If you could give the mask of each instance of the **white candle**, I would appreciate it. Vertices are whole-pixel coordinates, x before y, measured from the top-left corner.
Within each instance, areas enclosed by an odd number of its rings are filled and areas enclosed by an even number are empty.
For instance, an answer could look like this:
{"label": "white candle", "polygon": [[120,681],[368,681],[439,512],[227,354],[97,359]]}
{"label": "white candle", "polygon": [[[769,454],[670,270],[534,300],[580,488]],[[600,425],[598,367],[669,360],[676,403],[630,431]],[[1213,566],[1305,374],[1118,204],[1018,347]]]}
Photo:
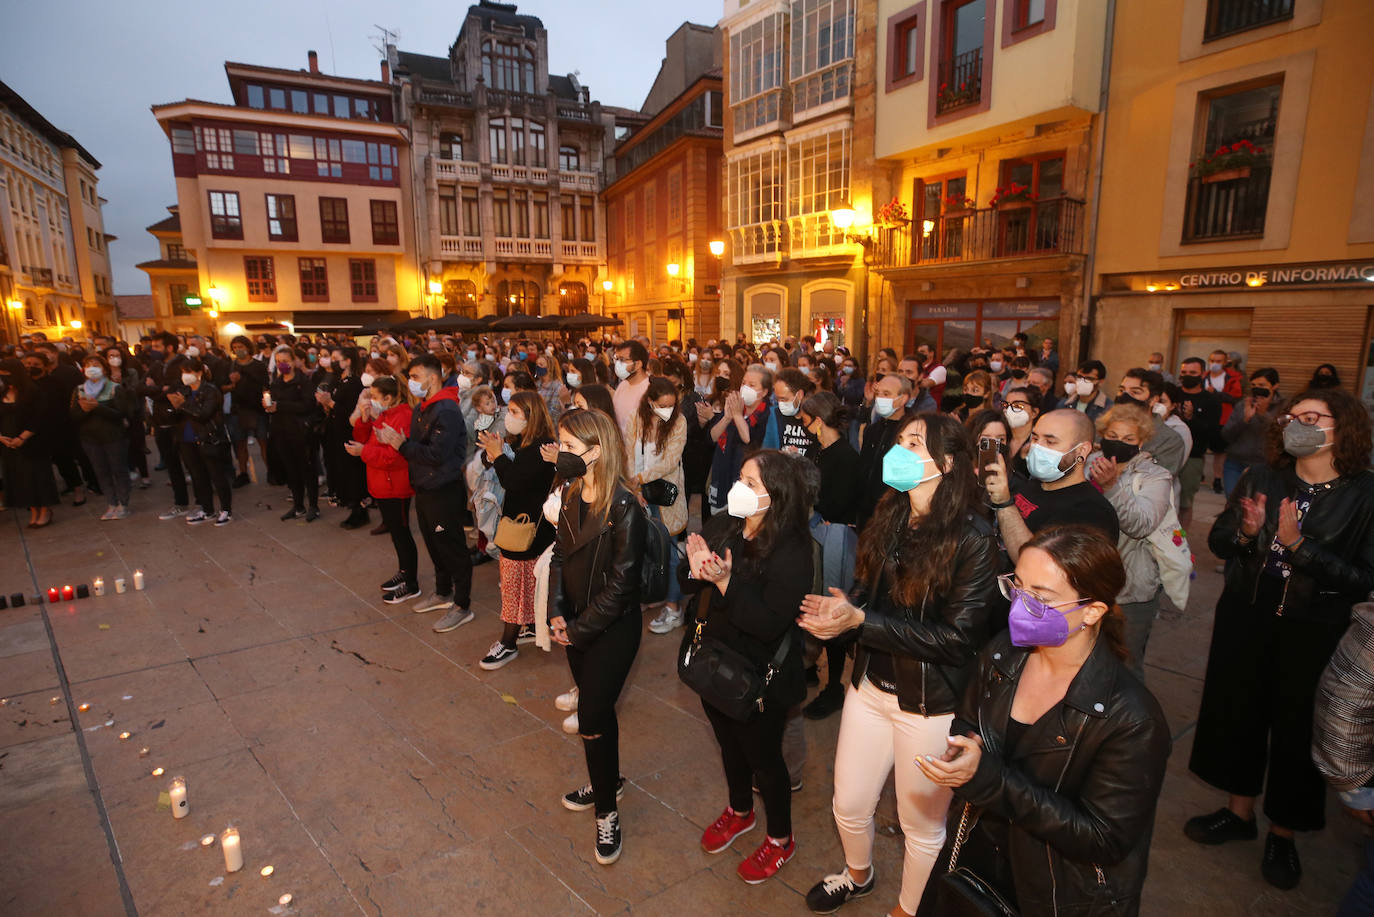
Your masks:
{"label": "white candle", "polygon": [[93,594],[98,597],[105,595],[105,586],[103,578],[98,577],[93,580]]}
{"label": "white candle", "polygon": [[289,892],[279,897],[278,902],[282,907],[289,907],[293,900],[293,896]]}
{"label": "white candle", "polygon": [[264,408],[272,406],[272,397],[270,391],[264,390],[262,394],[262,404]]}
{"label": "white candle", "polygon": [[133,581],[134,589],[140,591],[144,589],[145,578],[142,569],[134,570],[133,577]]}
{"label": "white candle", "polygon": [[174,818],[178,819],[186,817],[189,813],[189,808],[187,794],[187,786],[185,778],[178,776],[173,779],[169,793]]}
{"label": "white candle", "polygon": [[121,594],[125,593],[127,589],[126,581],[122,578],[116,578],[115,583],[115,587],[116,593]]}
{"label": "white candle", "polygon": [[241,841],[237,828],[229,827],[221,834],[221,844],[223,851],[226,871],[232,873],[241,869],[244,862],[241,847]]}

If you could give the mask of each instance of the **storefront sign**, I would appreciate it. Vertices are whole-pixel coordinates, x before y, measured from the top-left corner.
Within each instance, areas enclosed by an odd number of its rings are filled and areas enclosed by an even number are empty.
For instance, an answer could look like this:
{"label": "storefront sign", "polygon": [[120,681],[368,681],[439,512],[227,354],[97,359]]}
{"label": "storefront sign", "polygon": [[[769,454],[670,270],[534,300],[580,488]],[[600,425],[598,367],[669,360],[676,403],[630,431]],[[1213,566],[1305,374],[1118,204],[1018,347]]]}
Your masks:
{"label": "storefront sign", "polygon": [[932,319],[941,320],[945,319],[976,318],[978,314],[978,303],[958,303],[956,304],[912,304],[911,309],[911,318],[916,319]]}
{"label": "storefront sign", "polygon": [[1268,287],[1296,288],[1311,287],[1348,287],[1374,283],[1374,261],[1341,261],[1239,266],[1141,274],[1122,274],[1104,275],[1103,292],[1199,292],[1256,289]]}

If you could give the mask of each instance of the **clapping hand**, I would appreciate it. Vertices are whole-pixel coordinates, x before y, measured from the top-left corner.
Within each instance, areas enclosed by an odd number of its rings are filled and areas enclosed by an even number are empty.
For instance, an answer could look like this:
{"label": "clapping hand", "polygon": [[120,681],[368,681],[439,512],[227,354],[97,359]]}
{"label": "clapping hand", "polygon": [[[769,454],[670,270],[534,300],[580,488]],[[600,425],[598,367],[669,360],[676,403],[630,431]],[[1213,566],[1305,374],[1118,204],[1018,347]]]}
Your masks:
{"label": "clapping hand", "polygon": [[363,444],[356,441],[351,440],[344,444],[344,448],[347,453],[352,456],[357,457],[361,456],[364,448]]}
{"label": "clapping hand", "polygon": [[1240,525],[1240,532],[1248,538],[1254,538],[1259,532],[1266,518],[1267,495],[1261,493],[1256,498],[1240,497],[1239,504],[1242,514]]}
{"label": "clapping hand", "polygon": [[559,448],[558,443],[547,443],[540,446],[540,454],[542,459],[549,464],[556,464]]}
{"label": "clapping hand", "polygon": [[744,407],[742,397],[738,391],[732,391],[727,394],[725,402],[725,412],[729,417],[734,418],[742,417],[744,413]]}
{"label": "clapping hand", "polygon": [[500,437],[488,431],[482,431],[478,433],[478,445],[485,450],[488,461],[492,462],[502,454],[502,446]]}
{"label": "clapping hand", "polygon": [[691,574],[693,578],[719,585],[724,580],[728,580],[732,566],[732,555],[728,548],[724,559],[714,552],[699,534],[691,534],[687,542],[687,557]]}
{"label": "clapping hand", "polygon": [[711,405],[704,401],[698,401],[695,406],[699,425],[705,426],[714,416],[715,412]]}
{"label": "clapping hand", "polygon": [[405,441],[406,437],[394,428],[387,425],[381,425],[376,428],[375,433],[376,437],[386,444],[394,448],[397,448]]}
{"label": "clapping hand", "polygon": [[1299,528],[1299,520],[1296,502],[1289,498],[1285,498],[1280,505],[1277,534],[1279,542],[1286,547],[1292,548],[1302,537]]}
{"label": "clapping hand", "polygon": [[1101,487],[1104,491],[1109,490],[1114,486],[1120,476],[1120,467],[1115,459],[1111,459],[1099,455],[1091,464],[1090,468],[1092,481]]}
{"label": "clapping hand", "polygon": [[864,619],[864,612],[851,604],[847,596],[842,590],[832,587],[827,595],[808,594],[802,601],[801,613],[797,619],[798,625],[818,639],[832,639],[862,624]]}
{"label": "clapping hand", "polygon": [[949,747],[942,756],[927,755],[915,757],[915,764],[930,780],[938,785],[953,788],[965,785],[972,779],[977,770],[983,751],[981,738],[972,732],[967,736],[950,735],[947,739]]}

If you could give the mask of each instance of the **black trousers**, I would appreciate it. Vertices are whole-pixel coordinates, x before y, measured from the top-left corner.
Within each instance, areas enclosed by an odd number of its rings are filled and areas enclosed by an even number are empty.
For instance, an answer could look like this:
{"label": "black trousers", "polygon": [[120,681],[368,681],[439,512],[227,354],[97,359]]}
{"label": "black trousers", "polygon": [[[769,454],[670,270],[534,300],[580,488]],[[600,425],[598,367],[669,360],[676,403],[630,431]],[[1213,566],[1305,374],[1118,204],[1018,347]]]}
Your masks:
{"label": "black trousers", "polygon": [[406,585],[418,588],[418,552],[416,543],[410,531],[408,521],[411,498],[392,498],[376,500],[383,522],[387,527],[397,558],[399,571],[406,576]]}
{"label": "black trousers", "polygon": [[466,509],[466,489],[461,481],[456,481],[435,491],[417,492],[414,499],[417,519],[421,535],[435,569],[436,584],[435,591],[441,595],[451,595],[458,607],[467,608],[471,603],[472,564],[464,529],[468,515]]}
{"label": "black trousers", "polygon": [[197,443],[181,442],[181,460],[191,475],[196,501],[205,513],[213,515],[216,494],[223,511],[232,512],[231,459],[228,446],[217,448],[208,447],[204,449]]}
{"label": "black trousers", "polygon": [[73,435],[69,435],[69,428],[60,431],[53,436],[52,460],[67,489],[84,486],[98,486],[94,470],[79,441]]}
{"label": "black trousers", "polygon": [[181,430],[177,427],[158,427],[155,431],[155,441],[169,477],[174,495],[175,506],[184,507],[189,506],[189,496],[185,478],[187,474],[182,465],[180,443]]}
{"label": "black trousers", "polygon": [[294,505],[298,508],[304,507],[307,497],[311,508],[318,508],[318,475],[316,461],[317,448],[311,438],[303,431],[282,431],[272,436],[272,443],[278,450]]}
{"label": "black trousers", "polygon": [[146,429],[141,417],[131,421],[129,426],[128,451],[128,467],[132,470],[137,470],[142,478],[147,479],[149,475],[146,448]]}
{"label": "black trousers", "polygon": [[702,704],[720,747],[729,793],[729,806],[738,813],[750,812],[753,807],[752,783],[756,778],[765,809],[768,835],[779,840],[792,834],[790,777],[782,752],[782,739],[788,711],[784,705],[772,704],[743,723],[730,718],[703,699]]}
{"label": "black trousers", "polygon": [[1273,603],[1252,604],[1249,599],[1224,593],[1217,608],[1197,726],[1189,767],[1199,778],[1229,794],[1252,797],[1264,794],[1263,812],[1273,823],[1291,830],[1318,830],[1324,827],[1326,785],[1311,759],[1313,709],[1317,683],[1347,625],[1347,617],[1336,608],[1322,609],[1328,620],[1274,615]]}
{"label": "black trousers", "polygon": [[578,689],[578,714],[580,735],[597,737],[583,740],[584,752],[598,816],[616,810],[616,792],[619,775],[618,724],[615,706],[631,669],[641,641],[641,616],[636,604],[585,648],[567,647],[568,664]]}

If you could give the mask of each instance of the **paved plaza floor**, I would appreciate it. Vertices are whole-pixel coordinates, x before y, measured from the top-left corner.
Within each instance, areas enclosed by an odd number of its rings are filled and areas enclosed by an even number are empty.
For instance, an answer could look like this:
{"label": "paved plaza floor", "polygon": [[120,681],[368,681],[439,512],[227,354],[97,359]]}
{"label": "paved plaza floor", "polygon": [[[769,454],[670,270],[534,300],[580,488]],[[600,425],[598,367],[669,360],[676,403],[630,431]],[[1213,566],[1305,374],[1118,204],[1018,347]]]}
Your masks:
{"label": "paved plaza floor", "polygon": [[[100,501],[57,510],[57,525],[28,532],[15,511],[0,515],[0,593],[28,593],[105,578],[107,596],[0,612],[0,915],[365,914],[716,915],[805,914],[805,890],[843,862],[830,811],[831,773],[839,716],[807,725],[810,750],[805,786],[793,799],[798,855],[768,884],[747,887],[733,872],[758,832],[717,857],[703,853],[697,838],[727,802],[717,750],[696,696],[678,682],[672,662],[678,638],[647,634],[620,706],[625,853],[611,868],[595,864],[593,816],[565,811],[558,797],[586,780],[580,741],[563,733],[553,698],[572,684],[562,652],[523,648],[516,662],[489,674],[476,664],[499,631],[496,564],[478,567],[474,591],[476,620],[445,636],[430,632],[435,617],[381,604],[376,586],[395,570],[388,539],[340,530],[337,509],[314,524],[280,522],[283,491],[256,485],[235,492],[236,520],[225,529],[156,520],[166,486],[135,494],[136,515],[124,522],[99,523]],[[1200,503],[1194,542],[1200,571],[1187,612],[1164,612],[1149,643],[1147,680],[1162,702],[1176,739],[1158,815],[1143,911],[1148,915],[1329,915],[1357,868],[1360,834],[1332,801],[1328,830],[1298,841],[1306,873],[1297,891],[1278,893],[1258,876],[1262,841],[1202,849],[1181,835],[1185,818],[1221,805],[1221,798],[1186,772],[1219,577],[1204,538],[1220,499],[1209,495]],[[895,901],[902,849],[890,784],[878,813],[877,894],[846,907],[844,914],[883,914]],[[219,844],[203,849],[198,839],[232,824],[240,830],[245,867],[226,875]],[[176,821],[162,796],[174,774],[188,781],[189,816]],[[115,596],[112,581],[145,571],[147,589]]]}

